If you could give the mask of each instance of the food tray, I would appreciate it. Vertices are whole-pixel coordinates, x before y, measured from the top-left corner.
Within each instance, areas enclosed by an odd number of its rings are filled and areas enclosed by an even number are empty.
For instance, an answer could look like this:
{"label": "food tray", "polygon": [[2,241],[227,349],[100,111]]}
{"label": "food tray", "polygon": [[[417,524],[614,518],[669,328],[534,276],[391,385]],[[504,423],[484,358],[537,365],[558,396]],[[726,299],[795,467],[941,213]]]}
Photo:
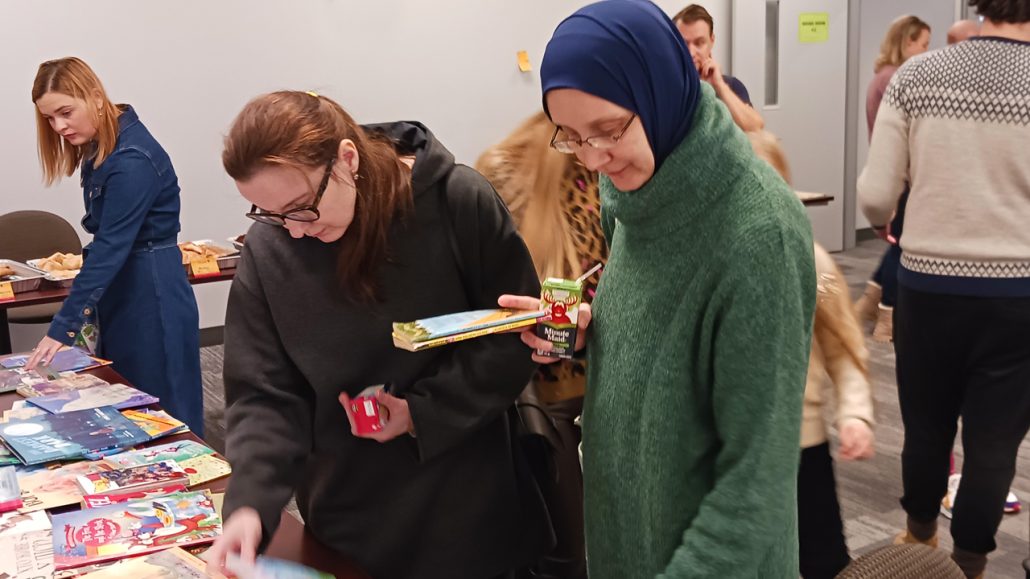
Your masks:
{"label": "food tray", "polygon": [[242,234],[237,236],[228,238],[227,239],[238,251],[242,251],[245,242],[245,238],[246,234]]}
{"label": "food tray", "polygon": [[27,264],[31,267],[39,271],[43,274],[43,278],[48,285],[57,287],[68,288],[72,286],[75,278],[81,270],[62,270],[70,273],[71,275],[67,277],[59,277],[54,274],[58,272],[49,272],[41,269],[39,265],[45,258],[28,260]]}
{"label": "food tray", "polygon": [[[235,269],[241,258],[238,250],[220,243],[216,243],[209,239],[203,239],[187,241],[196,245],[209,247],[219,252],[224,253],[221,257],[215,258],[220,270]],[[183,265],[188,269],[188,263]]]}
{"label": "food tray", "polygon": [[0,259],[0,265],[8,266],[15,271],[14,275],[0,279],[0,281],[11,281],[13,293],[19,293],[33,291],[39,288],[44,276],[43,272],[25,264],[11,260],[4,259]]}

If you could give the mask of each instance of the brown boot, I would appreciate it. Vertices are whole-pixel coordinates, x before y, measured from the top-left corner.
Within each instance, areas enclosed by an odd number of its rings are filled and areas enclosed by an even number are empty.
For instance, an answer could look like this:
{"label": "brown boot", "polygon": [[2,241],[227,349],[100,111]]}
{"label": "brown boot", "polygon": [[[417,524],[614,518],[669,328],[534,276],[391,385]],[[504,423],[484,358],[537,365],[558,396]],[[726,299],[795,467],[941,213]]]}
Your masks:
{"label": "brown boot", "polygon": [[854,304],[856,314],[860,322],[876,320],[877,315],[877,307],[880,302],[882,294],[882,289],[880,285],[872,281],[867,281],[866,287],[863,293]]}
{"label": "brown boot", "polygon": [[878,305],[878,309],[876,321],[872,336],[874,341],[881,343],[889,343],[893,341],[893,307]]}

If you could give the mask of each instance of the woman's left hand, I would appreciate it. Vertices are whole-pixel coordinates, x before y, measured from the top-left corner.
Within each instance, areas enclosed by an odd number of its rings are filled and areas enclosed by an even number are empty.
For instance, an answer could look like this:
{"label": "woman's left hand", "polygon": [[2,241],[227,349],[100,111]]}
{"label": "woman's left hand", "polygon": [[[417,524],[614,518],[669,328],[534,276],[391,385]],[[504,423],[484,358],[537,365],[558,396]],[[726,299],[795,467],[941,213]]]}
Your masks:
{"label": "woman's left hand", "polygon": [[52,361],[56,353],[65,345],[47,336],[45,336],[33,351],[25,366],[26,370],[33,370],[39,364],[47,365]]}
{"label": "woman's left hand", "polygon": [[840,427],[839,437],[840,441],[839,456],[841,460],[858,460],[871,458],[874,454],[874,436],[871,428],[865,421],[855,418],[850,418],[843,421]]}
{"label": "woman's left hand", "polygon": [[396,397],[380,389],[376,394],[377,402],[385,412],[382,431],[360,435],[357,431],[355,419],[350,405],[351,399],[345,392],[340,394],[339,400],[344,409],[350,424],[352,435],[377,441],[383,443],[406,434],[414,435],[414,426],[411,417],[408,402],[401,398]]}

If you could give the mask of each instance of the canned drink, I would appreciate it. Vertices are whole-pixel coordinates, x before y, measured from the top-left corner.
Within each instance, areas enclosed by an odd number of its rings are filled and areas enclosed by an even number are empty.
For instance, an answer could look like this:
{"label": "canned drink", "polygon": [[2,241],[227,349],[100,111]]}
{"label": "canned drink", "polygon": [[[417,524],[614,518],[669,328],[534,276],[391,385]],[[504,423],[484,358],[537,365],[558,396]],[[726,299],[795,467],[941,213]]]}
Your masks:
{"label": "canned drink", "polygon": [[382,431],[384,426],[384,422],[376,394],[383,386],[375,386],[364,389],[358,396],[351,398],[350,405],[357,433],[362,435],[373,434]]}
{"label": "canned drink", "polygon": [[538,354],[549,357],[568,359],[573,357],[576,339],[579,307],[583,293],[583,282],[579,280],[569,280],[557,278],[548,278],[541,284],[541,309],[546,309],[549,315],[537,325],[537,335],[553,344],[552,350],[548,352],[537,350]]}

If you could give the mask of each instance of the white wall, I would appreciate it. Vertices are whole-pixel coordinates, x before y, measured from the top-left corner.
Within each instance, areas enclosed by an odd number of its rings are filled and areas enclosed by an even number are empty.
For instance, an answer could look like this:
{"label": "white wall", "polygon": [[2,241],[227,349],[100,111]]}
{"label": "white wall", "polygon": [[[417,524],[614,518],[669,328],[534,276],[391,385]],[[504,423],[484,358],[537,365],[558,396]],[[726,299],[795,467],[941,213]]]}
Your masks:
{"label": "white wall", "polygon": [[[3,0],[0,4],[0,122],[0,157],[5,178],[0,213],[29,208],[55,212],[78,227],[83,211],[77,176],[47,190],[40,182],[30,88],[39,62],[72,54],[83,58],[97,71],[113,100],[133,104],[146,124],[171,155],[182,189],[181,239],[222,239],[243,232],[249,224],[242,214],[247,208],[220,166],[221,139],[233,117],[251,96],[282,88],[316,90],[341,102],[361,123],[414,118],[428,125],[462,162],[471,164],[485,147],[497,141],[540,106],[538,67],[547,39],[561,19],[588,2],[571,0],[486,1],[482,0],[421,1],[297,0],[289,3],[240,0],[155,2],[117,0],[69,1]],[[228,283],[196,286],[203,328],[222,325]],[[729,0],[704,1],[716,20],[716,56],[729,71]],[[15,348],[31,346],[45,328],[15,328]],[[516,50],[528,50],[534,71],[523,75],[516,68]],[[658,1],[670,15],[684,7],[687,1]]]}
{"label": "white wall", "polygon": [[[857,148],[857,166],[859,175],[865,165],[868,153],[868,135],[865,104],[867,89],[874,75],[873,68],[883,38],[892,21],[903,14],[914,14],[928,23],[931,27],[931,37],[930,50],[936,49],[946,45],[946,31],[956,19],[961,3],[957,7],[955,3],[938,0],[863,0],[861,4],[859,75],[858,92],[852,96],[858,100],[858,130],[855,136]],[[859,210],[856,215],[856,229],[869,228],[869,223]]]}

